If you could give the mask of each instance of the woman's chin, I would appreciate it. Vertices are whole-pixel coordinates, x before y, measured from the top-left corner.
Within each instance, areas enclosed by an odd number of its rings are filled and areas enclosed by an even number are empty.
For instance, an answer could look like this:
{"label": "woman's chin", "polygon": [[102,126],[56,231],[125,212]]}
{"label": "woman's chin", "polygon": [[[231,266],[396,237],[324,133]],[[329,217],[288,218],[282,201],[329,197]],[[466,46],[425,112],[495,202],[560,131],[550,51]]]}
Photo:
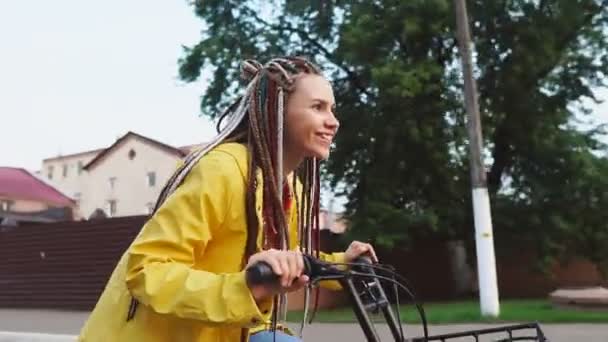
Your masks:
{"label": "woman's chin", "polygon": [[329,149],[318,149],[314,151],[313,151],[310,156],[320,160],[325,160],[329,158],[330,153]]}

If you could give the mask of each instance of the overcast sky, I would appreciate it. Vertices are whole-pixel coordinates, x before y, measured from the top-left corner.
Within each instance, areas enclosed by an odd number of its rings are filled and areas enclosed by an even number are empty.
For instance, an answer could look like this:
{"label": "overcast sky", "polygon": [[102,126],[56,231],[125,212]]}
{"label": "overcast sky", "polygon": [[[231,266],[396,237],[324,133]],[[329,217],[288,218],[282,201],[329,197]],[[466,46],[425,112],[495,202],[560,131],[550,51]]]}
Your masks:
{"label": "overcast sky", "polygon": [[[204,83],[185,84],[177,79],[177,60],[182,54],[181,46],[198,43],[202,24],[185,0],[41,0],[19,1],[0,1],[0,166],[17,166],[38,171],[44,158],[108,146],[118,137],[130,130],[175,146],[207,141],[214,133],[211,123],[199,116],[199,99]],[[595,108],[594,118],[602,122],[608,122],[608,103]],[[601,97],[608,100],[608,91],[601,91]]]}
{"label": "overcast sky", "polygon": [[43,158],[108,146],[118,137],[130,130],[176,146],[200,142],[210,138],[214,131],[206,119],[199,117],[199,98],[203,84],[185,84],[177,79],[177,60],[182,54],[182,46],[198,42],[202,25],[186,2],[181,0],[105,0],[101,1],[79,0],[35,0],[31,1],[0,1],[0,115],[1,119],[0,150],[0,165],[25,167],[32,170],[39,169]]}

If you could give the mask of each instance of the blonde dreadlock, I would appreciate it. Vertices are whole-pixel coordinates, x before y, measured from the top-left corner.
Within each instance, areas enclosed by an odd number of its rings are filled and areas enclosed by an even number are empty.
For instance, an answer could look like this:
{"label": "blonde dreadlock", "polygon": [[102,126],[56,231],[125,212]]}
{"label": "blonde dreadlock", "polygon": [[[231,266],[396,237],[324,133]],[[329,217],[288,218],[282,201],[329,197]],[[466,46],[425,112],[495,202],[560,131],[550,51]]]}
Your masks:
{"label": "blonde dreadlock", "polygon": [[[200,159],[219,144],[227,142],[238,142],[247,145],[249,160],[249,172],[247,180],[246,205],[247,238],[246,242],[244,264],[249,257],[257,252],[257,237],[260,229],[256,214],[256,171],[261,170],[263,182],[263,236],[264,248],[289,249],[288,227],[283,206],[283,179],[282,162],[284,105],[287,95],[294,90],[295,78],[302,73],[320,75],[320,69],[305,59],[296,57],[274,58],[264,65],[254,60],[247,60],[242,63],[241,76],[248,84],[243,95],[231,104],[220,116],[217,127],[218,135],[203,148],[187,156],[183,164],[170,178],[162,190],[156,203],[154,213],[161,206],[169,195],[173,193]],[[319,162],[314,158],[307,158],[294,175],[292,187],[295,192],[297,179],[302,183],[302,193],[295,196],[297,211],[299,246],[304,253],[318,255],[320,246],[319,213]],[[275,330],[279,314],[284,321],[286,312],[286,300],[284,295],[275,300],[273,316],[273,328]],[[137,301],[133,298],[127,319],[133,318],[137,305]],[[307,288],[305,302],[308,310],[309,287]]]}

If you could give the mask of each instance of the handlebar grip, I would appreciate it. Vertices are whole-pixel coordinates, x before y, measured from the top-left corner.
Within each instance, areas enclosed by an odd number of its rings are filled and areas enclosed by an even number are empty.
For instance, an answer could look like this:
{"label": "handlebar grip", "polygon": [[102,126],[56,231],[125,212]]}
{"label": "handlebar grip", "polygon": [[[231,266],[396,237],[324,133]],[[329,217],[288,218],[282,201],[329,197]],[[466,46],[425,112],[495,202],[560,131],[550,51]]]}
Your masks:
{"label": "handlebar grip", "polygon": [[275,274],[270,265],[264,261],[260,261],[250,266],[246,271],[246,279],[248,284],[253,285],[271,284],[277,282],[279,278],[279,276]]}
{"label": "handlebar grip", "polygon": [[354,270],[360,272],[370,274],[375,274],[374,268],[368,266],[372,266],[374,263],[372,259],[370,257],[366,256],[358,256],[353,262],[355,265],[353,267]]}
{"label": "handlebar grip", "polygon": [[[246,273],[246,280],[249,285],[261,285],[278,283],[279,276],[275,274],[270,265],[263,261],[259,261],[247,268]],[[312,277],[323,274],[331,270],[327,268],[321,263],[310,255],[302,255],[304,266],[303,274]]]}

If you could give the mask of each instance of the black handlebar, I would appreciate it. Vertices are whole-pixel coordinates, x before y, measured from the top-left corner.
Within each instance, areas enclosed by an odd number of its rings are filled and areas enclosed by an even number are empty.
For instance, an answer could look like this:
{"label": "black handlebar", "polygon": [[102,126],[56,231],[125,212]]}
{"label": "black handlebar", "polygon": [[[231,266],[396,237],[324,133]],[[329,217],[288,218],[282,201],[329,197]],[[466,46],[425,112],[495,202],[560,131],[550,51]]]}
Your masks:
{"label": "black handlebar", "polygon": [[259,285],[271,283],[275,282],[279,278],[274,272],[269,264],[265,262],[259,262],[249,267],[246,271],[246,275],[247,283],[253,285]]}
{"label": "black handlebar", "polygon": [[[303,254],[304,269],[303,274],[308,275],[312,283],[317,280],[327,278],[341,278],[347,275],[348,271],[341,270],[335,265],[322,261],[310,255]],[[278,281],[279,276],[276,275],[268,263],[261,261],[250,266],[246,271],[246,277],[248,284],[255,285],[271,284]],[[362,257],[356,260],[357,263],[371,263],[371,259]]]}
{"label": "black handlebar", "polygon": [[[247,283],[253,285],[257,285],[272,284],[279,280],[279,276],[275,274],[273,270],[269,264],[263,261],[260,261],[250,266],[246,271],[246,275]],[[310,272],[310,268],[308,260],[307,261],[308,257],[304,256],[304,269],[303,273],[309,276]]]}

